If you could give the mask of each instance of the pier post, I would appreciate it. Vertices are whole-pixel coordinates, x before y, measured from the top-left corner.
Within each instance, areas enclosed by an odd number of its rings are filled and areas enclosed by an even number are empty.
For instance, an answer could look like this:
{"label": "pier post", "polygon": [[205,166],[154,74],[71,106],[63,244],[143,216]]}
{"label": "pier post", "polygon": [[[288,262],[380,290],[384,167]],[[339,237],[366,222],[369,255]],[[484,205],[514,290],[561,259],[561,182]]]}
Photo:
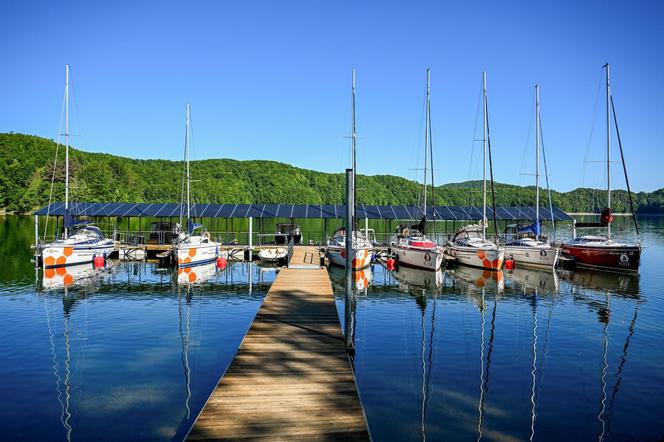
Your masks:
{"label": "pier post", "polygon": [[34,232],[35,236],[35,247],[37,247],[39,243],[39,217],[38,215],[34,215],[34,224],[35,228]]}
{"label": "pier post", "polygon": [[353,293],[352,292],[352,270],[353,250],[352,246],[353,242],[353,213],[352,209],[353,205],[353,169],[346,169],[346,210],[345,225],[346,229],[345,252],[345,267],[346,287],[344,311],[344,338],[346,351],[352,354],[354,351],[352,339],[352,323],[351,314],[352,316],[351,306]]}
{"label": "pier post", "polygon": [[35,268],[36,270],[39,266],[39,255],[41,254],[39,244],[39,216],[35,214],[34,217],[34,224],[35,228],[34,232],[35,236],[35,244],[34,242],[35,250],[35,254],[34,258],[35,262]]}

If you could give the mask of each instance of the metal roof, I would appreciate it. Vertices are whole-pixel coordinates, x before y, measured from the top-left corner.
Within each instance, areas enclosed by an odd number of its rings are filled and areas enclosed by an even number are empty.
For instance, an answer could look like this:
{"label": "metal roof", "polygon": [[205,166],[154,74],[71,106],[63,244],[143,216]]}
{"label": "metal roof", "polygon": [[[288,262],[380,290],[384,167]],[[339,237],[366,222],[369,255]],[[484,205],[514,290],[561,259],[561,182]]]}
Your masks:
{"label": "metal roof", "polygon": [[[207,218],[272,218],[343,219],[345,215],[345,205],[331,205],[309,204],[304,205],[282,204],[193,204],[191,208],[191,216]],[[179,217],[181,204],[175,203],[71,203],[71,214],[75,216],[106,217]],[[404,220],[416,220],[422,217],[421,207],[401,205],[391,206],[367,205],[362,204],[357,207],[357,218]],[[436,206],[435,220],[482,220],[482,208],[469,206]],[[535,219],[535,207],[496,207],[497,219],[511,221]],[[57,202],[36,211],[36,215],[64,216],[64,203]],[[573,219],[567,214],[554,206],[553,213],[556,221]],[[540,207],[540,219],[545,221],[552,219],[548,208]],[[432,208],[427,208],[427,219],[434,219]],[[492,209],[487,207],[487,218],[493,219]]]}

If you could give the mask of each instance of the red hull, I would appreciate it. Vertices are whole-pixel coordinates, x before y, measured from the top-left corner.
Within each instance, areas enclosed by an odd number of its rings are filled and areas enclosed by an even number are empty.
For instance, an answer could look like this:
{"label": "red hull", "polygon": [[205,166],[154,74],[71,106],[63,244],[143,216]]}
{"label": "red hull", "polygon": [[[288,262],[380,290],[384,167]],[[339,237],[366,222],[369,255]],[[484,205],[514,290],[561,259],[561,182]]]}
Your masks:
{"label": "red hull", "polygon": [[641,249],[637,246],[605,247],[599,247],[562,244],[561,251],[567,255],[574,258],[575,264],[580,266],[614,271],[631,272],[638,272],[640,261]]}

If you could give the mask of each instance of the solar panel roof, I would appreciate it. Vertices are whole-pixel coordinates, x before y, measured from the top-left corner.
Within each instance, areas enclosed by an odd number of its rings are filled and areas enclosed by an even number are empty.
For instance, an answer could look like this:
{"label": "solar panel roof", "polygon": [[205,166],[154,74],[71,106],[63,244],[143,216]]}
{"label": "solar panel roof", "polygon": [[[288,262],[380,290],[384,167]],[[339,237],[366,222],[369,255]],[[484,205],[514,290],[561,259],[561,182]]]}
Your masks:
{"label": "solar panel roof", "polygon": [[[343,219],[345,215],[345,205],[328,205],[312,204],[304,205],[282,204],[193,204],[189,213],[194,217],[217,218],[288,218],[311,219]],[[121,217],[179,217],[181,209],[186,214],[186,208],[177,203],[71,203],[71,213],[76,216],[104,217],[108,216]],[[404,220],[419,220],[422,216],[421,207],[400,205],[392,206],[366,205],[357,205],[357,218]],[[435,220],[482,220],[482,208],[469,206],[435,206]],[[533,220],[536,215],[535,207],[496,207],[496,219],[509,221],[526,220]],[[36,215],[64,216],[64,203],[56,202],[35,212]],[[554,206],[553,211],[555,221],[572,220],[570,216]],[[551,213],[548,208],[540,207],[540,220],[551,220]],[[434,219],[434,212],[428,207],[427,219]],[[492,220],[493,210],[489,207],[487,211],[487,217]]]}

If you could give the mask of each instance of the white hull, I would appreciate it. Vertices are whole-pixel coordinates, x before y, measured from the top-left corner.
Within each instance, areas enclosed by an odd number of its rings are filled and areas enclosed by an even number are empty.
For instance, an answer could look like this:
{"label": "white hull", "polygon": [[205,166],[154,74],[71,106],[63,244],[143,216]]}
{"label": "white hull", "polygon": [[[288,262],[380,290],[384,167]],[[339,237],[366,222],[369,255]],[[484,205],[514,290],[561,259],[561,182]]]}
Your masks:
{"label": "white hull", "polygon": [[443,250],[420,249],[406,246],[396,245],[392,245],[391,249],[397,260],[399,265],[409,266],[426,270],[435,271],[440,270],[443,260]]}
{"label": "white hull", "polygon": [[499,270],[502,268],[505,252],[501,249],[481,249],[468,247],[454,246],[449,246],[448,249],[449,253],[460,263],[469,266],[492,270]]}
{"label": "white hull", "polygon": [[[354,255],[352,261],[352,266],[353,270],[360,270],[368,267],[371,263],[371,250],[367,248],[361,248],[359,249],[353,249]],[[336,265],[345,268],[346,262],[345,248],[339,247],[328,247],[327,253],[331,262]]]}
{"label": "white hull", "polygon": [[516,246],[504,246],[505,254],[506,259],[512,259],[519,265],[538,268],[554,268],[557,262],[559,254],[559,249],[550,246],[540,247]]}
{"label": "white hull", "polygon": [[283,249],[261,249],[258,254],[259,259],[263,262],[270,263],[276,263],[285,260],[288,254],[287,250]]}
{"label": "white hull", "polygon": [[95,257],[99,256],[108,257],[114,250],[114,245],[112,241],[106,241],[97,245],[78,246],[70,245],[48,244],[43,248],[42,253],[43,264],[45,268],[50,268],[91,263]]}
{"label": "white hull", "polygon": [[185,244],[176,246],[174,249],[175,256],[178,267],[186,267],[214,261],[218,255],[218,245],[214,243],[209,244],[199,245],[189,245]]}

